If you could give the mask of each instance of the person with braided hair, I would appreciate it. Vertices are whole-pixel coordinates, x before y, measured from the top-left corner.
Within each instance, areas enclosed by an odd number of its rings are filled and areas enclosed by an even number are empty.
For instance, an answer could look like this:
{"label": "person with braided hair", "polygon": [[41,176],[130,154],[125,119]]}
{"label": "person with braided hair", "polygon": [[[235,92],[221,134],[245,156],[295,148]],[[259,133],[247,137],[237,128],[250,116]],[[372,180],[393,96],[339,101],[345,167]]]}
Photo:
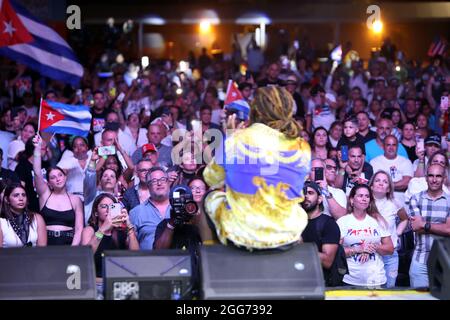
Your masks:
{"label": "person with braided hair", "polygon": [[[250,113],[250,126],[246,128],[242,127],[226,136],[222,160],[219,151],[203,172],[206,183],[214,190],[205,195],[204,209],[213,222],[218,239],[224,244],[229,243],[249,249],[270,249],[298,243],[301,234],[307,223],[307,215],[299,204],[303,199],[302,190],[305,179],[310,169],[311,151],[308,143],[299,137],[301,129],[293,117],[293,97],[285,88],[271,86],[257,89]],[[233,127],[234,120],[232,115],[228,122]]]}

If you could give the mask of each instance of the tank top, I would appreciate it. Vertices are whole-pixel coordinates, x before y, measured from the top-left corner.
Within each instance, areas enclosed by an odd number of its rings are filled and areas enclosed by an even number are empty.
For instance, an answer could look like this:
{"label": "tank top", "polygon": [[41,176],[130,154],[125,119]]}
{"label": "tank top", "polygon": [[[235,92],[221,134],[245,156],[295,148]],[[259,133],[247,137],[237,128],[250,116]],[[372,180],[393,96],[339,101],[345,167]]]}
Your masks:
{"label": "tank top", "polygon": [[48,208],[46,205],[48,201],[52,194],[48,197],[42,209],[41,210],[41,214],[47,226],[58,225],[75,228],[75,211],[71,202],[69,194],[66,192],[70,202],[72,209],[61,211],[56,210]]}
{"label": "tank top", "polygon": [[[17,235],[12,226],[7,219],[0,218],[0,225],[3,237],[3,248],[23,247],[24,245],[20,239]],[[32,220],[29,231],[27,242],[32,244],[32,246],[36,246],[38,236],[37,225],[37,219],[34,217]]]}

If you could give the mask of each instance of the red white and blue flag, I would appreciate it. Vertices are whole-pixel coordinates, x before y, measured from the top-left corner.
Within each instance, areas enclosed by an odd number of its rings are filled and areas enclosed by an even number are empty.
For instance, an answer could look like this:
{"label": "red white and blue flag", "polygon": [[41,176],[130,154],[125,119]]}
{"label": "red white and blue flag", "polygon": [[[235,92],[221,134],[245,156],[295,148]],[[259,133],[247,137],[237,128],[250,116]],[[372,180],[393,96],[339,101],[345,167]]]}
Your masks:
{"label": "red white and blue flag", "polygon": [[66,41],[52,29],[31,14],[23,7],[13,0],[0,0],[0,54],[20,63],[25,65],[47,77],[74,85],[79,84],[84,71],[73,51]]}
{"label": "red white and blue flag", "polygon": [[225,109],[230,110],[237,111],[239,119],[244,120],[248,120],[250,111],[250,107],[243,97],[241,93],[235,83],[231,80],[229,80],[224,105]]}
{"label": "red white and blue flag", "polygon": [[41,100],[41,104],[38,127],[41,132],[65,134],[87,137],[90,129],[92,117],[89,106],[77,105],[69,105],[53,101]]}
{"label": "red white and blue flag", "polygon": [[448,43],[446,39],[442,37],[436,37],[432,43],[431,44],[429,49],[427,53],[429,57],[433,57],[438,55],[443,56],[445,56],[447,52],[448,47]]}

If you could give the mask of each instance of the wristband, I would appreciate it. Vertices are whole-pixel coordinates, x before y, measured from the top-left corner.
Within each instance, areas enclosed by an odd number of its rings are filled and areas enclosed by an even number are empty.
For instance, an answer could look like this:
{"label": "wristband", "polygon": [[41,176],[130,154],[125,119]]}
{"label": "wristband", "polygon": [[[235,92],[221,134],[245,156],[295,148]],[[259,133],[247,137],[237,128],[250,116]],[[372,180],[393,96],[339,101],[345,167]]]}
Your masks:
{"label": "wristband", "polygon": [[173,230],[176,228],[173,226],[168,222],[166,226],[168,229]]}
{"label": "wristband", "polygon": [[96,234],[95,235],[98,240],[102,240],[102,239],[104,235],[102,232],[98,231],[94,233]]}

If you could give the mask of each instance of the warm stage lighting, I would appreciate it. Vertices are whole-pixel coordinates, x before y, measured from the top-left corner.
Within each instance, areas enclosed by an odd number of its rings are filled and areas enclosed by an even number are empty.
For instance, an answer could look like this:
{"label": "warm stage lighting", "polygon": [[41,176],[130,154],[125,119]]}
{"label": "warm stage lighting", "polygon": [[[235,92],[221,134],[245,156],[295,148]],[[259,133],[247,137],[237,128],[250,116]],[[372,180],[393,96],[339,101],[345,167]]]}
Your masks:
{"label": "warm stage lighting", "polygon": [[383,24],[380,20],[376,20],[373,24],[372,27],[372,31],[373,29],[374,33],[378,33],[377,34],[381,33],[383,28]]}
{"label": "warm stage lighting", "polygon": [[208,21],[201,21],[200,24],[200,32],[204,34],[209,33],[211,29],[211,23]]}

